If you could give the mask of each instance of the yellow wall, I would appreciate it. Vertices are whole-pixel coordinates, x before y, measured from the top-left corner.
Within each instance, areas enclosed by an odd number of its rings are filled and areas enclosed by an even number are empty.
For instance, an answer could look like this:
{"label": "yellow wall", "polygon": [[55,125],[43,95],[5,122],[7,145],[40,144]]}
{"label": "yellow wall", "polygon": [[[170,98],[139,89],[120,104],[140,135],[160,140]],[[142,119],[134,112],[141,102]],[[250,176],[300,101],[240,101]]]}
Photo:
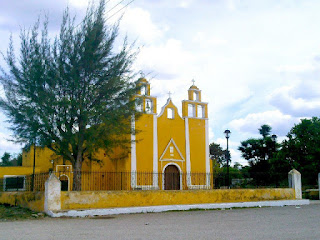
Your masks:
{"label": "yellow wall", "polygon": [[137,132],[136,137],[136,145],[137,171],[148,172],[152,172],[153,170],[153,118],[154,114],[143,114],[136,123],[136,128]]}
{"label": "yellow wall", "polygon": [[[49,168],[52,168],[52,163],[50,162],[53,158],[56,161],[60,160],[61,162],[63,161],[59,159],[55,159],[57,158],[53,152],[49,149],[48,148],[44,148],[36,147],[35,164],[35,166],[39,168],[41,172],[47,172]],[[33,167],[34,157],[34,148],[32,145],[30,149],[28,152],[24,151],[23,150],[23,155],[22,166],[27,167]]]}
{"label": "yellow wall", "polygon": [[206,145],[205,138],[206,134],[205,129],[205,120],[203,119],[196,119],[192,118],[190,119],[189,120],[189,127],[190,149],[191,172],[196,173],[205,173],[206,171]]}
{"label": "yellow wall", "polygon": [[[0,167],[0,178],[3,178],[4,175],[31,175],[33,172],[33,167],[25,167],[17,166],[15,167],[11,166],[13,167]],[[39,173],[41,169],[38,167],[35,168],[35,173]]]}
{"label": "yellow wall", "polygon": [[[183,119],[178,115],[178,110],[171,100],[165,108],[162,115],[158,117],[158,123],[157,121],[158,131],[158,155],[159,159],[164,152],[171,139],[173,139],[181,153],[185,161],[174,161],[174,159],[180,159],[180,156],[173,156],[171,161],[160,161],[158,166],[159,172],[163,172],[164,168],[166,164],[174,162],[179,166],[184,173],[186,171],[185,162],[186,157],[185,152],[186,152],[185,145],[185,124]],[[174,108],[174,119],[168,119],[167,117],[167,108]]]}
{"label": "yellow wall", "polygon": [[294,199],[294,190],[287,188],[285,189],[243,189],[221,190],[203,190],[169,191],[100,191],[92,192],[94,191],[72,192],[61,192],[61,206],[63,210],[78,209],[101,208],[130,207],[141,206],[173,205],[182,204],[193,204],[214,203],[237,202],[259,201],[276,200],[285,200]]}
{"label": "yellow wall", "polygon": [[26,208],[28,208],[34,211],[40,212],[44,210],[44,192],[0,192],[0,204],[8,204],[12,206],[20,206]]}

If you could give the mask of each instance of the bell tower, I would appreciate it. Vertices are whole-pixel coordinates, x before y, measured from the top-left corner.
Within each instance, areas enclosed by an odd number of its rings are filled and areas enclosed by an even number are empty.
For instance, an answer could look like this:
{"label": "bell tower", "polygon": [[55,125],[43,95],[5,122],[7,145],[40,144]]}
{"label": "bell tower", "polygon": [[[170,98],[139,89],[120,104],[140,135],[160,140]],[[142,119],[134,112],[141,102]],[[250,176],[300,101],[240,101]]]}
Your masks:
{"label": "bell tower", "polygon": [[[182,114],[185,122],[186,150],[186,161],[187,181],[187,185],[189,189],[202,187],[203,188],[210,188],[210,173],[209,146],[209,141],[208,132],[209,127],[208,122],[208,103],[202,101],[201,95],[201,91],[194,83],[194,79],[192,84],[188,90],[188,100],[182,100]],[[190,173],[195,173],[198,172],[206,172],[207,174],[206,178],[201,180],[197,179],[191,179]]]}
{"label": "bell tower", "polygon": [[183,118],[193,118],[206,119],[208,118],[207,103],[203,102],[201,102],[201,91],[198,87],[194,85],[194,79],[193,81],[193,85],[189,87],[188,94],[188,100],[184,100],[182,103],[182,112]]}
{"label": "bell tower", "polygon": [[132,122],[132,128],[136,130],[136,134],[131,134],[131,166],[130,171],[132,172],[131,179],[131,187],[134,189],[138,188],[143,189],[147,185],[152,185],[154,189],[158,189],[158,175],[153,173],[153,178],[151,182],[146,183],[143,179],[137,177],[135,172],[158,172],[158,158],[157,135],[157,98],[150,95],[150,83],[144,78],[140,78],[138,81],[138,89],[137,93],[135,97],[136,110],[142,114],[138,119],[134,119]]}
{"label": "bell tower", "polygon": [[144,78],[140,78],[138,84],[140,87],[137,93],[136,98],[136,110],[145,114],[156,114],[157,112],[156,105],[157,107],[156,101],[157,99],[156,98],[151,96],[150,93],[150,83]]}

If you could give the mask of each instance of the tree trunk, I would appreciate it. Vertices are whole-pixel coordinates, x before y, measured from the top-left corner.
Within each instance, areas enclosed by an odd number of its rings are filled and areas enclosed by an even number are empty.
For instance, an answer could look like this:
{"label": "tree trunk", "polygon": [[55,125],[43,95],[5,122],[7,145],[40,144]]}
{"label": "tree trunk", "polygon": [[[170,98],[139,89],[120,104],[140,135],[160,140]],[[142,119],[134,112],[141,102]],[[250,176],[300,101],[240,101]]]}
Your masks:
{"label": "tree trunk", "polygon": [[73,175],[73,191],[81,191],[81,176],[82,160],[82,156],[78,154],[75,165]]}

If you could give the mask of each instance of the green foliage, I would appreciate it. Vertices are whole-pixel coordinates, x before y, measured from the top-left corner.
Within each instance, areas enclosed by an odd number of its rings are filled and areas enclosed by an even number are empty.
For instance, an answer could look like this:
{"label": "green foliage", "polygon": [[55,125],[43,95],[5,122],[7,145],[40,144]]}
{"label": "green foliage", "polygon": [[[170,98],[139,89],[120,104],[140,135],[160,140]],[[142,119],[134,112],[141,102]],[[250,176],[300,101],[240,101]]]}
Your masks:
{"label": "green foliage", "polygon": [[316,184],[317,175],[320,171],[320,119],[316,117],[311,118],[313,119],[302,119],[300,123],[295,125],[290,131],[287,135],[288,139],[283,141],[281,150],[277,156],[281,164],[281,167],[285,168],[289,166],[296,169],[302,173],[302,179],[305,184]]}
{"label": "green foliage", "polygon": [[[217,144],[213,142],[209,144],[210,159],[212,160],[218,164],[220,166],[226,165],[227,161],[227,150],[223,150],[219,143]],[[229,161],[230,164],[231,160],[231,156],[229,151],[230,158]]]}
{"label": "green foliage", "polygon": [[38,213],[25,208],[23,208],[16,206],[11,206],[4,204],[0,204],[0,222],[8,221],[13,221],[20,220],[18,221],[25,220],[38,219],[42,219],[46,217],[46,215],[42,213]]}
{"label": "green foliage", "polygon": [[12,166],[11,159],[11,154],[6,152],[5,152],[1,158],[2,162],[1,161],[1,166]]}
{"label": "green foliage", "polygon": [[241,156],[247,160],[251,166],[255,165],[262,161],[267,161],[271,159],[275,154],[280,146],[278,143],[274,142],[270,136],[270,133],[272,129],[269,125],[262,125],[259,131],[262,136],[262,138],[251,138],[241,142],[241,144],[238,148],[239,151],[241,151]]}
{"label": "green foliage", "polygon": [[20,153],[16,155],[12,155],[9,153],[5,152],[1,158],[2,162],[1,161],[0,166],[22,166],[22,153]]}
{"label": "green foliage", "polygon": [[[276,159],[277,153],[280,147],[278,143],[274,142],[270,136],[271,130],[272,130],[271,126],[265,124],[258,129],[260,134],[262,135],[262,138],[251,138],[241,142],[241,144],[238,149],[241,153],[241,156],[247,160],[249,164],[248,172],[250,173],[250,177],[254,178],[254,184],[261,185],[278,184],[278,176],[280,176],[279,169],[275,167],[278,162]],[[286,177],[287,169],[284,175],[285,179]]]}
{"label": "green foliage", "polygon": [[[65,11],[59,35],[51,42],[48,35],[48,20],[43,21],[43,29],[39,29],[39,20],[30,31],[21,31],[20,58],[15,57],[12,40],[5,59],[10,72],[2,71],[1,81],[6,97],[0,99],[0,106],[5,112],[12,126],[17,141],[30,145],[34,142],[40,146],[47,147],[73,164],[75,170],[80,171],[84,158],[94,159],[93,153],[100,148],[110,150],[115,146],[127,147],[130,140],[126,135],[132,133],[130,118],[135,114],[134,101],[133,97],[137,90],[137,82],[132,80],[135,76],[131,69],[136,53],[125,39],[122,48],[117,52],[113,49],[118,33],[118,25],[112,26],[107,26],[103,17],[105,12],[105,1],[101,0],[99,6],[92,6],[88,8],[86,15],[80,24],[76,25],[73,18]],[[74,174],[74,187],[81,184],[79,174]]]}
{"label": "green foliage", "polygon": [[263,124],[259,130],[259,133],[264,137],[262,138],[267,138],[265,137],[270,136],[270,133],[272,129],[271,126],[270,126],[266,124],[264,124],[264,126]]}

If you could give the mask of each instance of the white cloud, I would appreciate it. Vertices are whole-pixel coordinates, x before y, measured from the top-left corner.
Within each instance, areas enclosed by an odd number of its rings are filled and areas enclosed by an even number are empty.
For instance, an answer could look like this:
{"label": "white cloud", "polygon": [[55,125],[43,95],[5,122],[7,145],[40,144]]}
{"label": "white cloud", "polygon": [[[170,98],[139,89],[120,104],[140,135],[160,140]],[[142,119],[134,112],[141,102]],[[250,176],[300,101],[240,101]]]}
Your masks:
{"label": "white cloud", "polygon": [[234,0],[229,0],[225,1],[227,9],[231,11],[237,10],[236,9],[236,5]]}
{"label": "white cloud", "polygon": [[272,94],[269,96],[269,100],[272,105],[276,107],[285,114],[292,115],[296,117],[310,117],[319,115],[320,103],[320,87],[317,81],[301,81],[292,86],[284,86],[274,90]]}
{"label": "white cloud", "polygon": [[13,142],[7,140],[11,139],[10,136],[2,132],[0,132],[0,154],[3,154],[5,152],[17,152],[21,150],[21,145],[13,143]]}
{"label": "white cloud", "polygon": [[69,0],[69,4],[75,7],[80,8],[86,8],[88,5],[89,1],[87,0]]}
{"label": "white cloud", "polygon": [[142,41],[147,42],[149,42],[157,40],[157,39],[162,37],[164,32],[168,30],[166,26],[160,27],[153,23],[151,16],[149,12],[141,8],[128,8],[125,13],[121,21],[121,31],[128,32],[129,37],[135,37]]}
{"label": "white cloud", "polygon": [[223,45],[227,43],[227,41],[226,40],[219,37],[213,36],[205,32],[201,31],[196,33],[192,40],[196,43],[199,44],[204,45],[208,47],[208,45],[213,45],[211,46],[218,45]]}
{"label": "white cloud", "polygon": [[243,118],[233,120],[230,122],[230,126],[237,131],[244,132],[242,133],[259,134],[258,129],[264,124],[269,124],[272,128],[272,133],[275,133],[276,135],[283,136],[287,134],[289,130],[293,127],[293,125],[299,121],[299,118],[296,118],[289,115],[284,114],[278,110],[271,111],[267,111],[259,113],[252,113]]}
{"label": "white cloud", "polygon": [[301,73],[304,72],[308,71],[312,71],[316,69],[316,66],[312,64],[308,63],[307,64],[293,65],[282,65],[276,68],[276,71],[281,72]]}
{"label": "white cloud", "polygon": [[182,8],[186,8],[190,7],[190,5],[195,1],[193,0],[182,0],[180,1],[178,6]]}
{"label": "white cloud", "polygon": [[175,77],[177,75],[183,75],[184,70],[190,63],[193,59],[192,54],[187,51],[183,49],[181,41],[174,39],[168,39],[165,43],[155,46],[147,46],[142,48],[137,60],[137,67],[148,71],[152,71],[156,74],[166,75],[168,79]]}

